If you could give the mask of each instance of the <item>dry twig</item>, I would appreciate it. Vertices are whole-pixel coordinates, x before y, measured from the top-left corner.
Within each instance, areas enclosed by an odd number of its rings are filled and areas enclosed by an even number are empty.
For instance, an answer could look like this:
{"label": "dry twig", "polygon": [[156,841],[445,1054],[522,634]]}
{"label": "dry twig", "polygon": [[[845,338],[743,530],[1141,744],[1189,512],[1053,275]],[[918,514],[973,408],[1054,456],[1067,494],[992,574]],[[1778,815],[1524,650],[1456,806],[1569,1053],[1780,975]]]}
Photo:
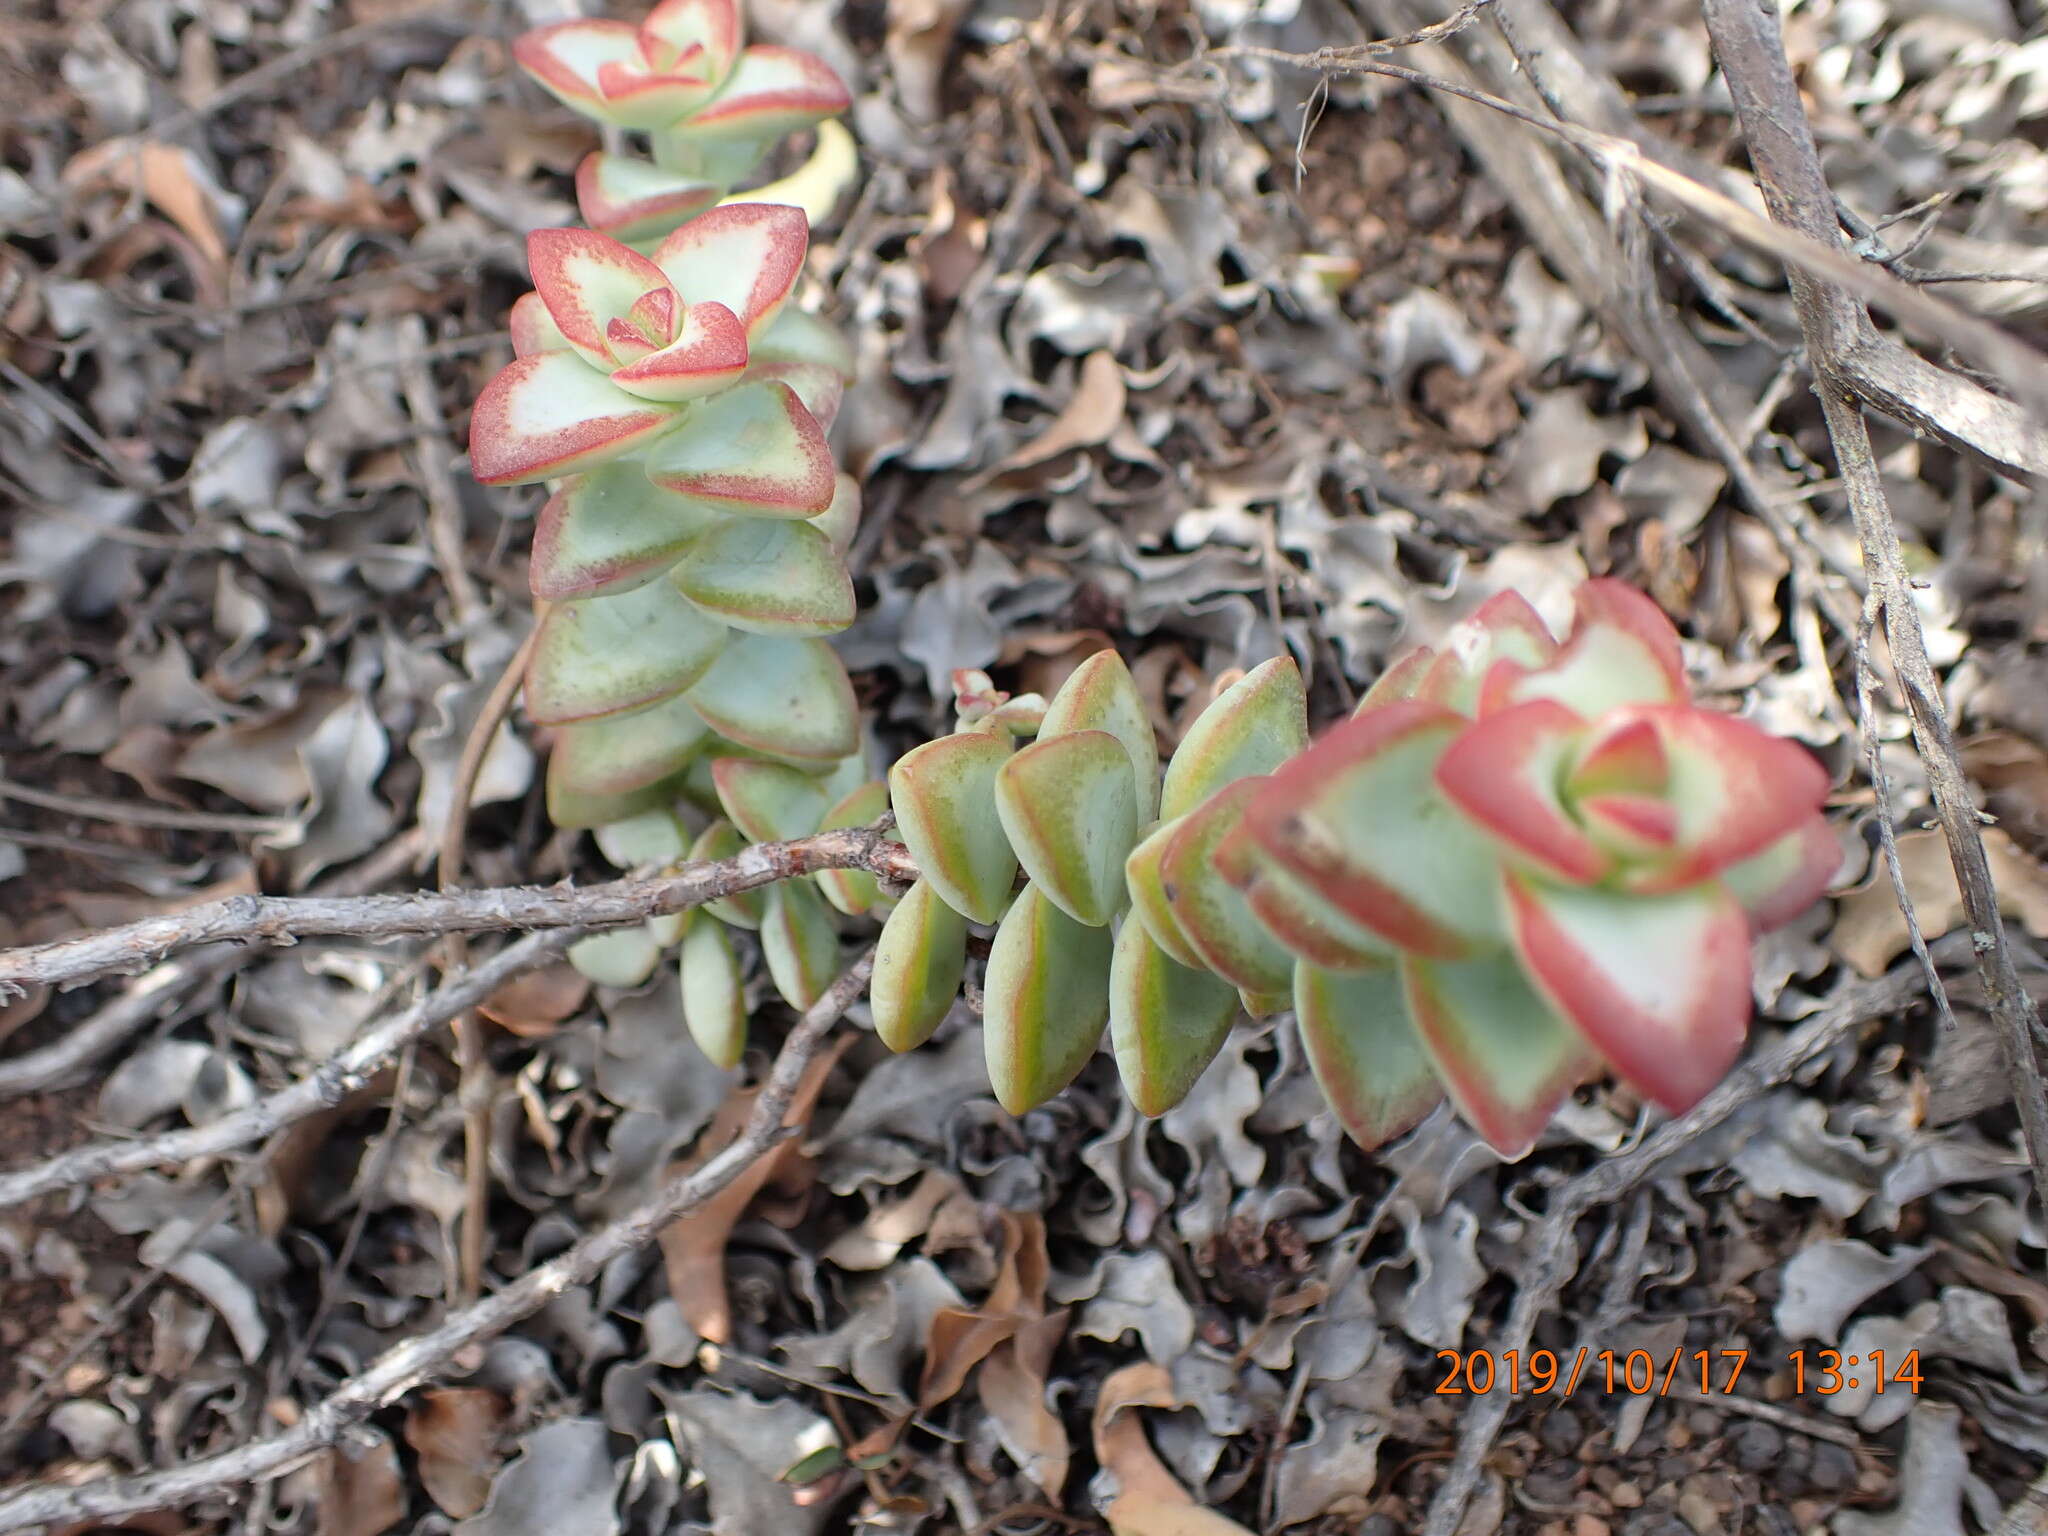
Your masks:
{"label": "dry twig", "polygon": [[178,951],[218,942],[288,944],[314,935],[378,940],[519,929],[616,926],[685,910],[725,897],[826,869],[863,869],[891,882],[907,884],[918,874],[904,847],[887,839],[881,826],[822,833],[793,841],[755,844],[728,859],[687,864],[665,877],[616,881],[596,886],[504,887],[437,894],[421,892],[348,898],[239,896],[49,943],[0,951],[0,998],[34,985],[67,985],[109,973],[130,972]]}
{"label": "dry twig", "polygon": [[[1921,623],[1861,409],[1851,399],[1834,361],[1870,322],[1854,299],[1809,271],[1796,268],[1788,274],[1875,600],[1882,604],[1889,649],[1960,888],[1988,1009],[1996,1022],[2040,1202],[2048,1210],[2048,1096],[2033,1039],[2037,1016],[2007,943],[1979,826],[1979,817],[1927,653]],[[1727,82],[1771,217],[1815,244],[1840,241],[1839,224],[1773,12],[1760,0],[1706,0],[1703,16]]]}
{"label": "dry twig", "polygon": [[871,950],[840,976],[788,1035],[739,1138],[700,1167],[672,1181],[642,1205],[486,1298],[452,1314],[436,1328],[391,1348],[343,1383],[285,1432],[162,1471],[100,1480],[75,1487],[37,1483],[0,1499],[0,1533],[35,1525],[108,1520],[125,1514],[171,1508],[277,1473],[337,1440],[348,1427],[403,1396],[447,1363],[459,1350],[493,1336],[599,1272],[618,1257],[648,1245],[660,1229],[720,1192],[785,1134],[785,1117],[798,1084],[831,1027],[867,984],[873,958]]}

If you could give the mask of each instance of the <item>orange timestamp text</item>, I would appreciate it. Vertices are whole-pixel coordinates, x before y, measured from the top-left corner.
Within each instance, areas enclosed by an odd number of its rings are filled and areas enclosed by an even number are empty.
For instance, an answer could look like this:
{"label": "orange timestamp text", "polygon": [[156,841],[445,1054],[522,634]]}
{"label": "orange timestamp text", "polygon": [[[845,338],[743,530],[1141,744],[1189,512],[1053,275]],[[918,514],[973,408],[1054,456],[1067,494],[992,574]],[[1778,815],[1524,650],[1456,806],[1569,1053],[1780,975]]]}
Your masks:
{"label": "orange timestamp text", "polygon": [[[1750,1349],[1676,1350],[1664,1358],[1642,1349],[1620,1351],[1582,1346],[1567,1355],[1544,1349],[1531,1351],[1439,1350],[1435,1356],[1446,1372],[1435,1388],[1436,1395],[1483,1394],[1493,1392],[1571,1395],[1582,1390],[1627,1396],[1732,1395],[1752,1357]],[[1781,1358],[1791,1373],[1794,1394],[1834,1395],[1846,1390],[1902,1391],[1917,1395],[1922,1386],[1919,1352],[1847,1354],[1831,1349],[1789,1351]]]}

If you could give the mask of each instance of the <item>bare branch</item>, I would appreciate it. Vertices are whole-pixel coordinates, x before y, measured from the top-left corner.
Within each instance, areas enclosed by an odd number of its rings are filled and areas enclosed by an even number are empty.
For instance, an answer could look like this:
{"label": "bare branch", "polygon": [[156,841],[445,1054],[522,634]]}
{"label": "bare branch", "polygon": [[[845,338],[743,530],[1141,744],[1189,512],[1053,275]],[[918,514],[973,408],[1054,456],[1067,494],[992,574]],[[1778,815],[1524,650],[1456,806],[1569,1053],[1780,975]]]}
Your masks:
{"label": "bare branch", "polygon": [[37,1525],[104,1520],[141,1511],[169,1508],[280,1472],[337,1440],[350,1425],[405,1395],[465,1347],[493,1336],[570,1288],[587,1281],[615,1259],[650,1243],[659,1230],[722,1190],[784,1135],[785,1118],[797,1085],[831,1027],[865,986],[872,969],[872,950],[838,978],[787,1037],[739,1138],[699,1168],[672,1181],[645,1203],[489,1297],[453,1313],[435,1329],[393,1347],[311,1409],[298,1424],[283,1433],[161,1471],[96,1481],[73,1487],[43,1482],[0,1498],[0,1533]]}
{"label": "bare branch", "polygon": [[216,942],[288,944],[313,935],[381,940],[500,930],[615,926],[694,908],[716,899],[830,868],[865,869],[889,881],[906,882],[917,877],[909,855],[878,826],[822,833],[793,841],[752,845],[728,859],[685,864],[671,875],[590,886],[517,887],[345,898],[240,896],[40,945],[0,951],[0,997],[33,985],[66,985],[113,972],[133,972],[173,952]]}
{"label": "bare branch", "polygon": [[481,964],[457,974],[414,1005],[370,1029],[301,1078],[248,1106],[205,1124],[138,1140],[93,1142],[18,1171],[0,1174],[0,1210],[55,1189],[225,1152],[259,1141],[288,1125],[336,1105],[365,1085],[408,1044],[487,998],[502,985],[559,954],[578,933],[576,929],[554,929],[527,936]]}
{"label": "bare branch", "polygon": [[[2038,1197],[2048,1209],[2048,1096],[2033,1038],[2038,1019],[2006,939],[1973,798],[1926,649],[1920,618],[1861,410],[1848,395],[1836,358],[1854,345],[1868,318],[1853,297],[1807,269],[1789,274],[1828,429],[1852,511],[1873,596],[1883,607],[1886,636],[1976,945],[1977,966],[2010,1076]],[[1772,217],[1810,242],[1840,244],[1840,230],[1817,150],[1783,46],[1776,14],[1761,0],[1705,0],[1704,18]]]}

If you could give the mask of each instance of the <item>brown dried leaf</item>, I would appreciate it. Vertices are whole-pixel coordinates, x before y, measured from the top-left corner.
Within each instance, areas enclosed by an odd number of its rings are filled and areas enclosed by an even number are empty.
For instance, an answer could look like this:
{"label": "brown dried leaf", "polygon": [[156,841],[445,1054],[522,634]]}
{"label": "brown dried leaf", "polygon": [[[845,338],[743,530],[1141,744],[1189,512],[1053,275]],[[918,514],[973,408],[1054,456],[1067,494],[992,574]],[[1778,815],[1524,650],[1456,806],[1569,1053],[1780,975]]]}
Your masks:
{"label": "brown dried leaf", "polygon": [[1102,1382],[1093,1417],[1093,1438],[1097,1459],[1117,1480],[1120,1493],[1104,1512],[1115,1536],[1250,1536],[1243,1527],[1198,1505],[1161,1462],[1145,1434],[1140,1415],[1129,1410],[1145,1407],[1172,1409],[1182,1406],[1166,1369],[1149,1361],[1118,1369]]}
{"label": "brown dried leaf", "polygon": [[83,150],[65,166],[62,181],[78,193],[111,186],[129,192],[139,191],[183,232],[217,274],[225,275],[229,253],[217,219],[204,168],[190,149],[149,140],[111,139]]}
{"label": "brown dried leaf", "polygon": [[969,484],[970,489],[989,483],[998,475],[1047,462],[1073,450],[1099,445],[1107,441],[1123,420],[1127,396],[1121,368],[1112,352],[1100,350],[1090,353],[1081,364],[1072,397],[1054,420],[1040,433]]}
{"label": "brown dried leaf", "polygon": [[388,1438],[380,1434],[372,1445],[341,1445],[322,1454],[322,1488],[315,1536],[377,1536],[402,1522],[407,1512],[407,1500],[396,1451]]}
{"label": "brown dried leaf", "polygon": [[509,1415],[509,1403],[496,1392],[479,1388],[450,1388],[423,1391],[414,1402],[404,1425],[405,1441],[418,1453],[421,1478],[428,1494],[445,1514],[464,1520],[484,1508],[493,1482],[504,1459],[498,1449],[498,1438]]}
{"label": "brown dried leaf", "polygon": [[[1865,976],[1876,977],[1911,946],[1908,931],[1883,859],[1878,858],[1865,885],[1839,898],[1836,923],[1827,940],[1830,948]],[[1931,941],[1965,921],[1964,909],[1943,835],[1937,828],[1907,832],[1897,839],[1901,868],[1922,934]],[[2030,935],[2048,938],[2048,868],[2021,850],[2003,830],[1989,826],[1983,830],[1983,840],[2002,914],[2019,919]]]}
{"label": "brown dried leaf", "polygon": [[1046,1405],[1046,1391],[1052,1356],[1065,1331],[1069,1313],[1063,1310],[1022,1325],[1013,1337],[997,1346],[983,1361],[977,1382],[980,1400],[996,1422],[1003,1443],[1024,1474],[1056,1502],[1061,1497],[1070,1466],[1070,1447],[1062,1421]]}
{"label": "brown dried leaf", "polygon": [[[671,1293],[685,1319],[700,1337],[713,1345],[727,1343],[731,1334],[730,1303],[725,1281],[724,1252],[732,1230],[756,1196],[793,1159],[801,1158],[800,1143],[795,1137],[777,1145],[691,1214],[664,1227],[659,1236]],[[736,1139],[750,1112],[758,1090],[733,1095],[716,1115],[691,1155],[674,1166],[672,1173],[683,1173],[703,1164]],[[786,1127],[805,1126],[832,1068],[855,1037],[847,1033],[811,1063],[782,1121]]]}
{"label": "brown dried leaf", "polygon": [[582,1007],[590,992],[590,981],[567,962],[524,974],[498,989],[477,1008],[482,1015],[509,1032],[522,1038],[547,1037]]}

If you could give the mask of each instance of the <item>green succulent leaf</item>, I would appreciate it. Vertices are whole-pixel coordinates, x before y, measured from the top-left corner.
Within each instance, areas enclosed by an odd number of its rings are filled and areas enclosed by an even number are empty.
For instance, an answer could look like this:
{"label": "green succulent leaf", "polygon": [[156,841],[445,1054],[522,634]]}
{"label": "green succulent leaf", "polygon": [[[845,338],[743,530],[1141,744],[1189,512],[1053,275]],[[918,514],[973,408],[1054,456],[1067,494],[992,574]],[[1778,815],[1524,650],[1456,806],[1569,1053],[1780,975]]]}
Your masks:
{"label": "green succulent leaf", "polygon": [[744,1051],[748,1023],[741,970],[730,937],[721,923],[701,920],[692,924],[683,940],[679,961],[680,996],[684,1022],[696,1044],[715,1065],[728,1070],[737,1066]]}
{"label": "green succulent leaf", "polygon": [[525,708],[538,724],[560,724],[596,718],[646,706],[685,691],[705,676],[727,644],[729,629],[703,613],[667,582],[657,582],[622,593],[556,604],[543,619],[525,681]]}
{"label": "green succulent leaf", "polygon": [[1288,1010],[1292,1007],[1292,991],[1267,991],[1240,989],[1238,993],[1241,1005],[1248,1014],[1255,1019],[1263,1019]]}
{"label": "green succulent leaf", "polygon": [[670,777],[687,765],[709,735],[705,723],[685,696],[679,695],[643,710],[559,727],[549,763],[551,805],[557,779],[565,792],[617,796]]}
{"label": "green succulent leaf", "polygon": [[968,731],[930,741],[899,758],[889,771],[890,796],[901,836],[923,876],[947,905],[974,922],[992,923],[1004,913],[1018,865],[995,804],[995,780],[1011,753],[1009,738]]}
{"label": "green succulent leaf", "polygon": [[637,987],[648,979],[660,961],[661,945],[645,924],[603,931],[578,940],[568,948],[567,957],[574,968],[596,984],[621,988]]}
{"label": "green succulent leaf", "polygon": [[942,1022],[957,996],[965,966],[966,920],[941,899],[926,880],[917,881],[886,919],[878,942],[869,996],[877,1035],[892,1051],[905,1052],[925,1042]]}
{"label": "green succulent leaf", "polygon": [[1124,862],[1135,842],[1140,819],[1127,747],[1108,731],[1087,729],[1041,738],[1008,758],[995,777],[995,803],[1005,835],[1027,875],[1046,897],[1077,921],[1095,927],[1108,923],[1125,901]]}
{"label": "green succulent leaf", "polygon": [[761,933],[762,950],[771,979],[782,997],[793,1009],[806,1010],[820,998],[837,973],[839,957],[838,935],[829,910],[812,884],[793,880],[769,888]]}
{"label": "green succulent leaf", "polygon": [[652,484],[636,460],[605,465],[567,481],[543,507],[536,525],[528,580],[535,599],[556,602],[614,594],[647,584],[675,563],[689,543],[720,517],[717,508]]}
{"label": "green succulent leaf", "polygon": [[857,712],[851,684],[837,655],[821,640],[736,633],[709,671],[689,692],[691,702],[703,719],[731,742],[774,756],[816,762],[833,762],[852,754],[857,746]]}
{"label": "green succulent leaf", "polygon": [[[765,912],[766,888],[755,889],[707,903],[704,909],[724,923],[752,931],[759,929]],[[711,822],[692,845],[689,856],[692,861],[714,861],[729,858],[739,853],[747,844],[747,840],[731,822],[721,817]]]}
{"label": "green succulent leaf", "polygon": [[686,856],[688,841],[682,823],[671,808],[661,807],[597,828],[594,838],[605,858],[617,868],[625,870],[651,866],[659,867],[677,863]]}
{"label": "green succulent leaf", "polygon": [[1303,881],[1326,902],[1404,951],[1450,959],[1499,946],[1505,936],[1497,846],[1448,801],[1435,781],[1436,764],[1471,722],[1420,699],[1392,702],[1347,720],[1272,774],[1246,819],[1246,836],[1269,858]]}
{"label": "green succulent leaf", "polygon": [[551,758],[546,781],[546,802],[550,821],[563,830],[597,829],[674,803],[683,793],[686,771],[631,790],[613,793],[580,790],[566,783]]}
{"label": "green succulent leaf", "polygon": [[[862,916],[884,900],[877,877],[863,870],[837,869],[820,871],[815,878],[830,904],[848,916]],[[888,786],[883,780],[872,780],[854,787],[826,812],[817,824],[818,832],[865,827],[877,821],[888,808]]]}
{"label": "green succulent leaf", "polygon": [[1328,971],[1354,972],[1388,965],[1399,953],[1377,935],[1354,922],[1283,867],[1273,863],[1255,861],[1245,881],[1236,880],[1254,917],[1292,954]]}
{"label": "green succulent leaf", "polygon": [[1140,823],[1150,821],[1157,813],[1158,787],[1158,757],[1156,740],[1148,712],[1125,663],[1116,651],[1106,649],[1087,658],[1069,677],[1046,708],[1038,733],[1040,741],[1078,731],[1104,731],[1116,738],[1127,750],[1132,768]]}
{"label": "green succulent leaf", "polygon": [[803,837],[814,831],[827,805],[826,792],[816,777],[784,764],[761,759],[722,757],[712,760],[711,767],[721,809],[750,842],[773,842]]}
{"label": "green succulent leaf", "polygon": [[1182,819],[1160,822],[1147,831],[1125,861],[1125,884],[1134,915],[1143,923],[1155,944],[1180,965],[1206,970],[1199,954],[1192,948],[1173,914],[1160,871],[1163,856],[1182,826]]}
{"label": "green succulent leaf", "polygon": [[1227,784],[1239,779],[1269,774],[1308,745],[1306,696],[1299,670],[1290,656],[1266,661],[1232,685],[1203,711],[1179,744],[1166,773],[1159,814],[1168,821],[1186,814]]}
{"label": "green succulent leaf", "polygon": [[1264,779],[1238,779],[1225,785],[1185,817],[1160,860],[1160,875],[1173,916],[1190,948],[1207,968],[1242,990],[1254,994],[1282,993],[1291,988],[1294,961],[1252,914],[1243,894],[1230,885],[1218,865],[1217,850],[1237,827],[1252,796],[1267,784]]}
{"label": "green succulent leaf", "polygon": [[1412,1128],[1444,1097],[1410,1015],[1400,973],[1390,964],[1350,974],[1340,974],[1303,962],[1296,967],[1294,1002],[1300,1036],[1319,1086],[1347,1134],[1368,1152]]}
{"label": "green succulent leaf", "polygon": [[724,390],[691,407],[681,426],[656,444],[647,455],[647,475],[656,485],[752,516],[808,519],[828,509],[836,488],[836,471],[822,429],[789,386],[778,381],[755,381]]}
{"label": "green succulent leaf", "polygon": [[1210,973],[1180,965],[1155,944],[1143,923],[1126,918],[1116,937],[1109,979],[1109,1030],[1120,1075],[1133,1104],[1146,1116],[1162,1115],[1185,1098],[1221,1047],[1239,1010],[1236,990]]}
{"label": "green succulent leaf", "polygon": [[1535,990],[1512,955],[1496,951],[1473,959],[1442,961],[1405,959],[1402,968],[1408,1012],[1439,1076],[1464,1119],[1506,1160],[1516,1161],[1534,1146],[1559,1104],[1585,1076],[1594,1062],[1582,1039]]}
{"label": "green succulent leaf", "polygon": [[998,1102],[1012,1114],[1021,1114],[1053,1097],[1072,1081],[1094,1054],[1109,1016],[1108,990],[1113,941],[1108,929],[1079,924],[1027,883],[1004,915],[993,940],[984,983],[985,1052],[991,1084]]}
{"label": "green succulent leaf", "polygon": [[826,534],[835,552],[843,562],[850,550],[859,526],[863,499],[859,482],[846,472],[840,471],[836,478],[834,496],[826,511],[818,515],[810,524]]}
{"label": "green succulent leaf", "polygon": [[856,612],[852,582],[828,534],[811,523],[736,517],[724,519],[692,542],[673,571],[674,583],[691,602],[731,627],[761,634],[818,636],[846,629]]}

